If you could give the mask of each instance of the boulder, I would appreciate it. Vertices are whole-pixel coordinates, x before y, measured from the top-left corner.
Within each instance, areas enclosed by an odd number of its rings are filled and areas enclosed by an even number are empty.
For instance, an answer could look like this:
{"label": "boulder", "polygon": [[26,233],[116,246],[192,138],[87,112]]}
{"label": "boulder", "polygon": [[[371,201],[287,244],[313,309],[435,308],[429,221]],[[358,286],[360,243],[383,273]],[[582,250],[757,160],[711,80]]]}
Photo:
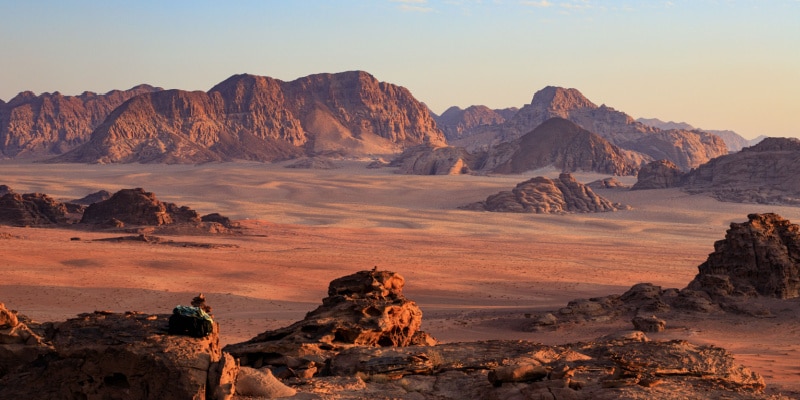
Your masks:
{"label": "boulder", "polygon": [[715,251],[709,255],[707,260],[698,267],[699,271],[694,280],[687,285],[689,289],[705,292],[716,298],[728,295],[748,296],[759,295],[783,299],[800,297],[800,227],[774,213],[748,215],[748,221],[743,223],[732,223],[723,240],[717,241],[714,245]]}

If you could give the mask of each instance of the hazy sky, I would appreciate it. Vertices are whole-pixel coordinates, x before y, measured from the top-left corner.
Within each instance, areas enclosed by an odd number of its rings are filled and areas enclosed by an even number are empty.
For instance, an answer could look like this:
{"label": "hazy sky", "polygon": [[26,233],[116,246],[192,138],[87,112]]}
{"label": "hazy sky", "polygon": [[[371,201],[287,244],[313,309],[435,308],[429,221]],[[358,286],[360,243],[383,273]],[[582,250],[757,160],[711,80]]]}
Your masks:
{"label": "hazy sky", "polygon": [[463,108],[476,103],[498,108],[527,105],[537,90],[549,85],[577,88],[593,102],[613,107],[636,117],[655,117],[665,120],[684,121],[706,129],[731,129],[749,138],[761,135],[800,137],[800,0],[597,1],[593,0],[371,0],[203,1],[199,0],[75,1],[0,0],[0,99],[7,101],[23,90],[77,95],[85,90],[104,92],[146,83],[167,88],[206,90],[233,74],[244,72],[288,80],[314,73],[364,69],[378,79],[404,86],[438,114],[454,104]]}

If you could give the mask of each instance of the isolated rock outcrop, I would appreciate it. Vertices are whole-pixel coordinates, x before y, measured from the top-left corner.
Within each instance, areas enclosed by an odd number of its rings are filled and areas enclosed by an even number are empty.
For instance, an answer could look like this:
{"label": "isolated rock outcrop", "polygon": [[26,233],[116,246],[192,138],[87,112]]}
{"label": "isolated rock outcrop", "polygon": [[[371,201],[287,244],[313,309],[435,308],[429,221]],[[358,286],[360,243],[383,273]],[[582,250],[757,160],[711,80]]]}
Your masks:
{"label": "isolated rock outcrop", "polygon": [[17,226],[33,226],[62,224],[67,222],[67,208],[65,204],[57,201],[45,194],[37,193],[19,194],[11,192],[0,196],[0,224],[5,224]]}
{"label": "isolated rock outcrop", "polygon": [[408,149],[392,161],[391,165],[399,167],[397,172],[402,174],[417,175],[456,175],[469,173],[474,165],[476,157],[469,153],[464,148],[443,146],[420,145]]}
{"label": "isolated rock outcrop", "polygon": [[490,196],[484,201],[463,206],[463,209],[492,211],[497,212],[539,213],[551,213],[555,214],[617,211],[628,207],[617,203],[612,203],[606,199],[596,194],[587,186],[575,180],[570,174],[562,173],[556,181],[543,177],[536,177],[518,184],[512,191],[506,191]]}
{"label": "isolated rock outcrop", "polygon": [[406,88],[379,81],[364,71],[350,71],[336,74],[317,74],[286,82],[267,77],[244,74],[232,76],[206,92],[196,91],[169,90],[141,95],[117,108],[93,133],[90,142],[54,160],[60,162],[128,163],[132,162],[191,163],[240,159],[262,161],[284,160],[319,154],[337,153],[347,155],[395,153],[406,147],[428,142],[442,145],[445,140],[425,105],[417,101]]}
{"label": "isolated rock outcrop", "polygon": [[681,185],[684,174],[675,164],[667,160],[658,160],[647,164],[640,169],[637,176],[637,181],[631,189],[634,190],[657,189],[676,187]]}
{"label": "isolated rock outcrop", "polygon": [[100,190],[89,194],[79,199],[75,199],[70,201],[70,203],[78,204],[83,205],[88,205],[109,199],[113,194],[105,190]]}
{"label": "isolated rock outcrop", "polygon": [[800,205],[800,182],[797,178],[800,173],[800,140],[793,138],[767,138],[756,145],[748,147],[737,153],[718,157],[686,174],[684,188],[691,193],[708,193],[722,201],[752,203]]}
{"label": "isolated rock outcrop", "polygon": [[707,292],[717,297],[734,295],[743,296],[759,295],[784,299],[800,297],[800,226],[796,225],[776,214],[748,214],[748,221],[743,223],[732,223],[724,240],[717,241],[714,245],[715,251],[709,255],[707,261],[698,267],[699,273],[687,288]]}
{"label": "isolated rock outcrop", "polygon": [[3,398],[36,399],[122,398],[139,399],[151,398],[166,399],[189,399],[224,398],[212,396],[219,382],[227,383],[218,369],[221,356],[217,326],[211,335],[204,338],[167,335],[168,315],[151,315],[132,312],[126,313],[94,312],[61,322],[43,323],[39,328],[43,333],[41,343],[20,345],[16,344],[0,344],[0,352],[8,351],[11,346],[24,346],[41,354],[34,360],[18,359],[17,364],[0,372],[0,392]]}
{"label": "isolated rock outcrop", "polygon": [[372,270],[359,272],[331,281],[328,291],[328,296],[316,310],[309,312],[303,320],[284,328],[265,332],[245,342],[226,346],[224,350],[240,360],[242,365],[259,367],[268,365],[275,369],[276,374],[288,372],[292,376],[312,376],[320,372],[325,364],[324,360],[344,349],[354,346],[373,346],[386,347],[407,346],[413,344],[432,343],[433,339],[420,331],[422,312],[416,304],[403,296],[404,278],[398,274],[387,271]]}
{"label": "isolated rock outcrop", "polygon": [[6,104],[0,104],[0,156],[13,157],[50,155],[62,153],[88,141],[93,130],[116,108],[129,99],[138,95],[163,90],[149,85],[140,85],[127,90],[113,90],[104,94],[85,92],[78,96],[64,96],[58,92],[42,94],[38,96],[29,91],[20,93]]}
{"label": "isolated rock outcrop", "polygon": [[491,150],[481,168],[497,173],[519,173],[544,167],[553,166],[564,172],[591,171],[616,175],[634,175],[641,165],[650,159],[637,153],[621,149],[599,136],[580,127],[571,121],[560,118],[551,118],[541,124],[518,140],[501,145]]}
{"label": "isolated rock outcrop", "polygon": [[122,189],[106,200],[92,204],[86,209],[81,220],[81,224],[106,224],[113,219],[128,225],[147,225],[156,226],[177,223],[200,223],[200,216],[194,211],[187,207],[179,207],[172,203],[160,202],[153,193],[144,191],[141,187],[133,189]]}

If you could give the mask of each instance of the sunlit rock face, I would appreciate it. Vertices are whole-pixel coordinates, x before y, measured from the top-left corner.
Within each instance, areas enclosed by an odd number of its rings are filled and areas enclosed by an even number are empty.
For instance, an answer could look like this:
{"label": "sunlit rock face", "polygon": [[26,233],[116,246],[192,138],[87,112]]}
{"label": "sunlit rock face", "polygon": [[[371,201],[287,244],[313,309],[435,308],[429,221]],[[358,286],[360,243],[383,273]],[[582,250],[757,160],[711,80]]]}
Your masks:
{"label": "sunlit rock face", "polygon": [[724,239],[716,242],[714,246],[715,251],[709,255],[708,260],[698,267],[699,273],[689,285],[689,289],[702,290],[719,295],[731,295],[746,296],[759,295],[783,299],[800,297],[800,226],[796,225],[776,214],[748,214],[748,221],[743,223],[732,223]]}

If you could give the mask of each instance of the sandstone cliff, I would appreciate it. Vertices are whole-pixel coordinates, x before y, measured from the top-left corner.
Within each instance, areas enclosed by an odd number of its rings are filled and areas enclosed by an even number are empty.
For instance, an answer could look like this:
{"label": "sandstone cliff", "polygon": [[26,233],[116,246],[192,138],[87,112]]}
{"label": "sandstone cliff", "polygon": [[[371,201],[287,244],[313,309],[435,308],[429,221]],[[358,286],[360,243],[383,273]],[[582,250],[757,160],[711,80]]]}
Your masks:
{"label": "sandstone cliff", "polygon": [[523,107],[509,120],[484,138],[484,144],[472,143],[470,149],[481,148],[487,141],[494,145],[516,139],[529,132],[547,120],[556,117],[567,119],[588,131],[598,134],[616,146],[645,154],[655,159],[667,158],[684,170],[693,168],[713,158],[727,153],[725,143],[717,137],[706,132],[682,130],[662,130],[648,126],[636,121],[628,115],[605,105],[597,106],[586,98],[577,90],[549,86],[535,93],[531,103]]}
{"label": "sandstone cliff", "polygon": [[482,129],[489,127],[497,127],[513,116],[519,110],[516,108],[509,108],[497,110],[493,110],[483,105],[474,105],[464,109],[454,106],[443,112],[441,116],[435,117],[437,123],[444,133],[447,140],[451,141],[460,139],[471,136]]}
{"label": "sandstone cliff", "polygon": [[776,214],[748,214],[748,221],[743,223],[732,223],[723,240],[717,241],[714,245],[714,252],[709,255],[707,261],[698,267],[698,274],[688,287],[695,290],[703,290],[714,296],[750,296],[759,295],[783,299],[800,297],[800,226],[796,225]]}
{"label": "sandstone cliff", "polygon": [[719,200],[736,202],[755,203],[800,205],[800,180],[796,179],[800,171],[800,140],[792,138],[768,138],[754,146],[746,148],[737,153],[719,157],[689,172],[684,179],[684,188],[691,193],[709,193]]}
{"label": "sandstone cliff", "polygon": [[365,72],[353,71],[336,74],[318,74],[287,82],[265,77],[244,74],[232,76],[207,92],[166,91],[139,96],[119,107],[93,133],[88,143],[60,157],[54,161],[111,163],[122,162],[154,162],[177,163],[219,161],[239,159],[265,161],[289,159],[305,155],[338,153],[347,155],[399,152],[403,147],[426,143],[444,143],[444,137],[426,107],[415,99],[407,89],[377,80]]}
{"label": "sandstone cliff", "polygon": [[[755,139],[749,140],[735,132],[730,130],[718,130],[700,129],[703,131],[716,135],[724,141],[729,152],[737,152],[746,147],[754,145],[761,141],[765,137],[759,137]],[[664,130],[686,130],[690,131],[698,129],[687,123],[683,122],[676,123],[671,121],[665,122],[655,118],[638,118],[636,121],[649,126]]]}
{"label": "sandstone cliff", "polygon": [[85,92],[78,96],[65,96],[59,93],[44,93],[38,96],[30,92],[22,92],[7,103],[0,105],[0,155],[7,157],[37,156],[59,154],[86,142],[95,128],[116,108],[129,99],[141,94],[157,92],[162,89],[146,85],[140,85],[125,91],[114,90],[104,94]]}
{"label": "sandstone cliff", "polygon": [[565,172],[591,171],[616,175],[633,175],[644,162],[648,161],[647,157],[637,153],[620,149],[594,133],[590,132],[567,120],[560,118],[551,118],[517,140],[499,145],[490,151],[481,168],[498,173],[519,173],[551,165]]}
{"label": "sandstone cliff", "polygon": [[568,213],[605,212],[629,208],[617,203],[612,203],[606,199],[594,193],[589,187],[578,182],[569,174],[563,172],[556,181],[543,177],[536,177],[518,184],[512,191],[504,191],[490,196],[484,201],[467,205],[463,209],[499,212],[562,214]]}

